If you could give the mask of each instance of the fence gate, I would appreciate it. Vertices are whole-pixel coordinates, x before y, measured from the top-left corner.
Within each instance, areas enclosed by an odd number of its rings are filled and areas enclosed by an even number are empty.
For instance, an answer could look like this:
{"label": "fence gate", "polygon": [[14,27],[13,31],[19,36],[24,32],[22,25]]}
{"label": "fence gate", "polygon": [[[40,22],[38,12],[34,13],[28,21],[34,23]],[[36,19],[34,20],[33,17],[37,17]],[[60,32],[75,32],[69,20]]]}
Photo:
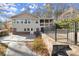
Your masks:
{"label": "fence gate", "polygon": [[63,42],[67,42],[68,40],[68,32],[67,31],[69,30],[65,29],[56,29],[57,32],[55,32],[55,37],[56,35],[55,39],[56,41]]}

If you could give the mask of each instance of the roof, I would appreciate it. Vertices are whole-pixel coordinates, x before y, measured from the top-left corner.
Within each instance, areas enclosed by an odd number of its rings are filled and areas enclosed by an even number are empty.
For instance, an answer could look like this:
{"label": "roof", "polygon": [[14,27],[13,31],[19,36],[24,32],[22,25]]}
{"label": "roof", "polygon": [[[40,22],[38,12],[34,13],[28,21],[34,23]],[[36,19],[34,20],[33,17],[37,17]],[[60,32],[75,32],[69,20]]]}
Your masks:
{"label": "roof", "polygon": [[25,17],[29,17],[32,18],[30,17],[34,18],[38,18],[38,17],[31,14],[25,13],[20,13],[22,14],[17,14],[17,15],[10,17],[12,18],[16,18]]}

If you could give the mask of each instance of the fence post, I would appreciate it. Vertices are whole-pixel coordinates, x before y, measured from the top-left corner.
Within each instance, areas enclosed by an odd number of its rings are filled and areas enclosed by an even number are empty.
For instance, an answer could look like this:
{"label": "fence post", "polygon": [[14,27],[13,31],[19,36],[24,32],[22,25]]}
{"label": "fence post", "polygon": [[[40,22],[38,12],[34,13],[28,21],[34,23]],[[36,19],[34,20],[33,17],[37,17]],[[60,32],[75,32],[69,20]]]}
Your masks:
{"label": "fence post", "polygon": [[75,22],[75,36],[74,34],[75,38],[75,45],[77,45],[77,22]]}
{"label": "fence post", "polygon": [[57,40],[57,24],[55,24],[55,43]]}
{"label": "fence post", "polygon": [[69,30],[67,28],[67,43],[68,41],[68,34]]}

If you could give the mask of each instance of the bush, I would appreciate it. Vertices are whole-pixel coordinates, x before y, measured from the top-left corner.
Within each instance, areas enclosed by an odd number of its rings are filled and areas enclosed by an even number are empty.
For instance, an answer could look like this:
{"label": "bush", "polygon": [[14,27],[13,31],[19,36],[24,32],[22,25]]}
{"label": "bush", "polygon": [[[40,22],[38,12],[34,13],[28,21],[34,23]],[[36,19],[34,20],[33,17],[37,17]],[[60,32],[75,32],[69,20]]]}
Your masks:
{"label": "bush", "polygon": [[43,39],[40,37],[39,37],[35,39],[33,43],[33,50],[40,53],[44,55],[48,55],[48,51],[46,46],[43,42]]}
{"label": "bush", "polygon": [[6,49],[9,47],[5,44],[3,43],[0,43],[0,56],[5,56]]}
{"label": "bush", "polygon": [[37,29],[34,33],[35,37],[42,37],[41,32]]}

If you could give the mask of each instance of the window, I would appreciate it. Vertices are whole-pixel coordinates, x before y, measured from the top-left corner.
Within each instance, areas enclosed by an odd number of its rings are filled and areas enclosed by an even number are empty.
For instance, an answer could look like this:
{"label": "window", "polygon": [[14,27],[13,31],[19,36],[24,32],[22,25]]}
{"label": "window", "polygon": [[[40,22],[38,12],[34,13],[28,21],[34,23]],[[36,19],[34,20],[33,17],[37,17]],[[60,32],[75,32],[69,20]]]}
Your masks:
{"label": "window", "polygon": [[45,23],[49,23],[49,20],[47,19],[46,18]]}
{"label": "window", "polygon": [[24,31],[26,31],[26,28],[24,28]]}
{"label": "window", "polygon": [[27,27],[27,31],[30,31],[29,27],[28,29]]}
{"label": "window", "polygon": [[19,23],[19,21],[16,22]]}
{"label": "window", "polygon": [[20,22],[23,23],[23,21]]}
{"label": "window", "polygon": [[33,28],[31,28],[31,31],[33,31]]}
{"label": "window", "polygon": [[26,25],[27,24],[27,20],[25,20]]}
{"label": "window", "polygon": [[35,22],[38,23],[38,21]]}
{"label": "window", "polygon": [[44,24],[40,24],[40,26],[44,26]]}
{"label": "window", "polygon": [[27,22],[30,24],[30,21]]}
{"label": "window", "polygon": [[42,19],[40,19],[40,23],[44,23],[44,20]]}
{"label": "window", "polygon": [[51,23],[53,19],[50,19],[50,21]]}

